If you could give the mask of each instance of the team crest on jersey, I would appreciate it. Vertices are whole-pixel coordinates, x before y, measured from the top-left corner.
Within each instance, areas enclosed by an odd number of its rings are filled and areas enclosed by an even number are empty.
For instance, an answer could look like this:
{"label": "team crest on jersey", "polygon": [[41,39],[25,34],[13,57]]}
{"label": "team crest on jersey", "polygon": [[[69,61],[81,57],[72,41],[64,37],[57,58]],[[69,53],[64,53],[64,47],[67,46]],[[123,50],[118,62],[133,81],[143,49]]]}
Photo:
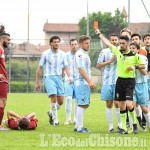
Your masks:
{"label": "team crest on jersey", "polygon": [[82,56],[83,55],[79,55],[77,56],[81,58]]}

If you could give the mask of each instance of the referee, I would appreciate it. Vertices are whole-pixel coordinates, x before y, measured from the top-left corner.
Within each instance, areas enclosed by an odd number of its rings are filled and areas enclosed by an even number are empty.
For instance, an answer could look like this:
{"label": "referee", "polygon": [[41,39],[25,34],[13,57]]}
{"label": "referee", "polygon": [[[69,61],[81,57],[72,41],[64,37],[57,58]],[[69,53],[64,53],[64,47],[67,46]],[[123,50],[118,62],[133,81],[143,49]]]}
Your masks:
{"label": "referee", "polygon": [[120,130],[120,134],[128,134],[127,128],[126,125],[126,105],[128,109],[131,117],[132,119],[133,127],[133,131],[136,135],[138,133],[137,122],[137,121],[133,105],[133,93],[135,86],[135,69],[144,69],[145,67],[144,63],[142,61],[139,57],[139,55],[134,52],[130,51],[129,47],[130,41],[129,43],[129,38],[126,36],[120,36],[120,51],[118,48],[111,44],[109,40],[104,37],[101,33],[99,29],[96,29],[95,32],[99,37],[111,50],[117,58],[117,59],[118,78],[116,83],[115,98],[118,102],[119,100],[120,106],[120,113],[122,124],[122,129]]}

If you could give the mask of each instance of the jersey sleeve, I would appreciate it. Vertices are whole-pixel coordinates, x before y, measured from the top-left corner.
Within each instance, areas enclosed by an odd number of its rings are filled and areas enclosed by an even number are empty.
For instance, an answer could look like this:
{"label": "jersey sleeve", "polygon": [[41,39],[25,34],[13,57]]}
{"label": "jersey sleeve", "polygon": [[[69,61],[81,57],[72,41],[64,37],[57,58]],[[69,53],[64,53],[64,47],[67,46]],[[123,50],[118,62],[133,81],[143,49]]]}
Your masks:
{"label": "jersey sleeve", "polygon": [[39,66],[42,67],[43,67],[46,61],[46,54],[44,53],[42,53],[39,63]]}
{"label": "jersey sleeve", "polygon": [[136,55],[136,61],[138,65],[143,64],[145,64],[144,60],[137,54]]}
{"label": "jersey sleeve", "polygon": [[114,54],[116,57],[121,55],[119,54],[121,53],[119,49],[120,48],[115,47],[117,46],[112,45],[111,50]]}
{"label": "jersey sleeve", "polygon": [[12,118],[8,120],[9,129],[10,128],[16,130],[18,129],[19,125],[17,121],[18,120],[15,120]]}
{"label": "jersey sleeve", "polygon": [[37,126],[38,119],[36,118],[31,118],[30,120],[28,129],[31,130],[35,130]]}
{"label": "jersey sleeve", "polygon": [[97,64],[100,63],[105,62],[105,52],[102,50],[99,55],[97,62]]}
{"label": "jersey sleeve", "polygon": [[84,68],[84,57],[81,51],[78,51],[78,52],[75,56],[77,67],[78,68]]}

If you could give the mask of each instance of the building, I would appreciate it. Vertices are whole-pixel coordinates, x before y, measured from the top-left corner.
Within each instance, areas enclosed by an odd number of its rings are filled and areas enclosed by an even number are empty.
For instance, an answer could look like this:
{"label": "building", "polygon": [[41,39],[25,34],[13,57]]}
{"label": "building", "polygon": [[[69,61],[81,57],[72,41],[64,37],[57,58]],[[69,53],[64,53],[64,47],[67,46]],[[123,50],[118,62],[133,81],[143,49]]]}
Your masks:
{"label": "building", "polygon": [[43,30],[45,33],[45,45],[49,45],[49,41],[50,37],[54,35],[58,35],[61,39],[61,43],[68,43],[71,38],[76,38],[78,34],[79,28],[78,24],[74,24],[60,23],[48,23],[48,22],[44,24],[44,26]]}

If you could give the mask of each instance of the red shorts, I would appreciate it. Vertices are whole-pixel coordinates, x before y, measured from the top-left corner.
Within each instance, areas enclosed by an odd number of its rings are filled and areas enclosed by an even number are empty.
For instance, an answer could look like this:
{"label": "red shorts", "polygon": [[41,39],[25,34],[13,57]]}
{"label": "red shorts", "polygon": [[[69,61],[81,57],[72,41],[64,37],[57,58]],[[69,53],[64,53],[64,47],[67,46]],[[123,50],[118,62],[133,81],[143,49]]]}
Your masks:
{"label": "red shorts", "polygon": [[0,82],[0,98],[6,98],[7,100],[8,87],[8,83],[4,82]]}

